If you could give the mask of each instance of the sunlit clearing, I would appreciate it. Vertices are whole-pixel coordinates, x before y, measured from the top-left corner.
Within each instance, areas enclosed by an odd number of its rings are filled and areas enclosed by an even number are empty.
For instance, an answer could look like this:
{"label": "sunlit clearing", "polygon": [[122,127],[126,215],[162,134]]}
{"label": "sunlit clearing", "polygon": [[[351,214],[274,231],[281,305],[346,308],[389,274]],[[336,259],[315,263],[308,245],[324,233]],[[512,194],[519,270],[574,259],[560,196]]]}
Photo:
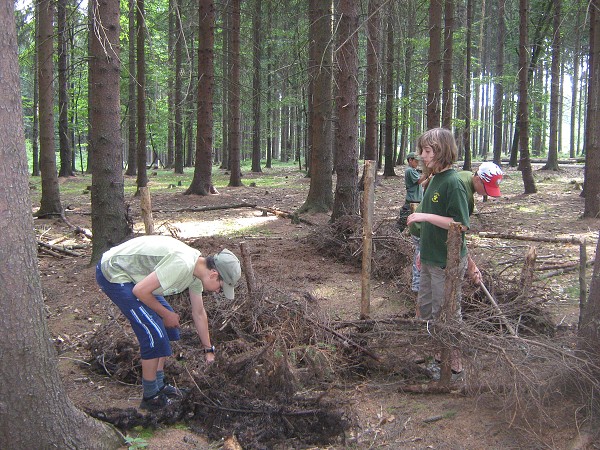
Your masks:
{"label": "sunlit clearing", "polygon": [[[196,221],[196,220],[172,222],[171,221],[163,223],[155,222],[156,232],[160,234],[173,234],[177,237],[184,239],[205,236],[239,234],[241,230],[245,230],[262,225],[274,220],[278,220],[276,216],[258,216],[256,217],[223,218],[219,220],[205,221]],[[135,230],[143,232],[143,224],[141,224],[141,230]]]}

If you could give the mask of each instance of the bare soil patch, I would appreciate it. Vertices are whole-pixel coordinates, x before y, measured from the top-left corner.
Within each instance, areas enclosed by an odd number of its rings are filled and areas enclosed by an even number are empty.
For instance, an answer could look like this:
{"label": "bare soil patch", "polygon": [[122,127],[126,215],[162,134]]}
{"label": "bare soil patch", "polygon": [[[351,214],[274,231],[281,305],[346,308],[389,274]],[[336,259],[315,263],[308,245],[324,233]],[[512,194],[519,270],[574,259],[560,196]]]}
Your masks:
{"label": "bare soil patch", "polygon": [[[313,225],[293,222],[249,207],[195,212],[194,208],[245,203],[293,212],[305,202],[309,181],[300,173],[289,171],[285,187],[261,188],[260,177],[245,173],[243,188],[219,188],[220,194],[206,197],[183,196],[184,187],[153,192],[153,208],[156,231],[181,237],[207,255],[226,247],[239,254],[239,243],[246,242],[260,289],[260,306],[248,311],[246,303],[229,304],[215,295],[206,298],[214,344],[221,350],[218,364],[207,369],[196,351],[198,342],[188,317],[183,326],[184,339],[173,347],[178,357],[167,372],[178,385],[190,388],[193,394],[186,407],[169,418],[137,416],[141,392],[135,340],[113,305],[98,289],[89,263],[90,243],[60,221],[36,220],[37,239],[57,245],[76,245],[81,257],[54,257],[40,252],[40,270],[49,327],[59,355],[59,366],[68,395],[79,408],[121,418],[125,410],[133,424],[158,427],[158,432],[148,440],[151,448],[189,449],[218,447],[221,438],[234,432],[244,448],[471,448],[566,448],[579,434],[571,414],[577,402],[568,398],[546,405],[550,419],[541,427],[512,420],[507,404],[484,390],[457,389],[444,395],[403,394],[401,387],[409,381],[432,382],[426,365],[414,363],[422,344],[407,327],[389,325],[373,330],[339,329],[382,357],[379,363],[307,320],[327,324],[358,319],[361,299],[360,265],[341,254],[336,257],[322,250],[328,215],[305,216]],[[588,238],[588,259],[593,260],[599,220],[581,219],[583,200],[579,195],[583,176],[581,168],[567,168],[557,173],[535,171],[539,194],[523,196],[519,172],[507,169],[502,198],[477,202],[468,247],[485,275],[489,291],[500,298],[517,279],[527,247],[535,244],[541,265],[579,260],[578,246],[503,240],[478,237],[477,231]],[[411,247],[401,244],[402,255],[390,255],[378,261],[388,276],[372,280],[371,318],[380,320],[413,318],[414,296],[410,289]],[[577,271],[543,279],[540,271],[534,287],[537,306],[559,327],[554,330],[569,345],[578,320]],[[393,224],[405,196],[402,176],[377,180],[375,221],[381,232]],[[81,193],[62,200],[68,206],[67,219],[76,226],[90,228],[90,196],[83,193],[86,181],[77,177],[64,183],[82,183]],[[269,420],[282,432],[269,438],[236,432],[243,421],[253,423],[259,432]],[[94,353],[92,344],[104,338],[122,359],[115,366],[107,354]],[[137,198],[127,198],[137,231],[143,230]],[[495,368],[476,363],[477,377],[494,378]],[[302,411],[320,410],[316,423],[302,416]],[[206,418],[229,409],[232,420]],[[330,440],[302,439],[296,435],[326,437],[329,429]],[[477,289],[465,282],[465,296],[473,296]],[[247,412],[257,407],[268,413],[261,417]],[[236,386],[225,396],[218,385]],[[249,296],[246,287],[240,287],[238,299]],[[385,245],[376,242],[376,252],[386,253]],[[206,408],[207,398],[221,408]],[[297,360],[289,360],[290,345]],[[264,384],[277,379],[279,385]],[[233,226],[243,229],[232,234]],[[178,299],[185,308],[185,297]]]}

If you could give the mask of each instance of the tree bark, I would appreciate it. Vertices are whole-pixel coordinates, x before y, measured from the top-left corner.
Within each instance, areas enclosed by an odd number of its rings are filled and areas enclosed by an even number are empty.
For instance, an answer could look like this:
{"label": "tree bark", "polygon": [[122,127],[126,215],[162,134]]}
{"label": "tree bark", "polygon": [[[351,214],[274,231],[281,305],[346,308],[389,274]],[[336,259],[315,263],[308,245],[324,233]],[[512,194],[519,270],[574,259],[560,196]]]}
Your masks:
{"label": "tree bark", "polygon": [[394,111],[393,107],[395,94],[394,83],[394,29],[392,9],[389,12],[387,19],[387,27],[386,34],[387,38],[386,63],[385,111],[385,126],[384,153],[385,155],[383,176],[395,176],[394,166],[395,166],[393,141],[392,137],[393,135]]}
{"label": "tree bark", "polygon": [[135,176],[137,173],[137,161],[136,144],[137,140],[136,127],[136,80],[135,71],[136,67],[135,50],[135,34],[136,0],[129,0],[128,22],[129,54],[129,61],[128,66],[129,70],[128,83],[128,97],[127,101],[128,107],[128,113],[127,117],[128,125],[128,149],[127,168],[125,174],[129,176]]}
{"label": "tree bark", "polygon": [[254,73],[253,74],[253,106],[252,104],[253,118],[252,157],[252,172],[262,172],[261,165],[261,56],[262,44],[261,35],[262,31],[261,12],[262,0],[255,0],[255,7],[253,19],[253,49],[254,53],[253,58]]}
{"label": "tree bark", "polygon": [[369,0],[368,10],[369,14],[367,25],[368,36],[367,37],[367,47],[366,90],[365,149],[365,159],[377,161],[378,119],[379,72],[378,68],[381,55],[381,24],[379,11],[380,5],[380,0]]}
{"label": "tree bark", "polygon": [[62,216],[63,210],[61,203],[58,181],[54,137],[54,122],[53,101],[54,97],[53,80],[53,38],[54,32],[53,27],[54,9],[52,0],[39,0],[38,51],[39,105],[40,129],[40,165],[42,190],[40,207],[36,213],[37,217],[52,216]]}
{"label": "tree bark", "polygon": [[67,0],[57,0],[57,21],[58,63],[59,109],[59,136],[60,166],[59,177],[65,177],[74,176],[73,165],[73,150],[69,132],[69,105],[68,84],[69,80],[68,73],[68,33],[67,10]]}
{"label": "tree bark", "polygon": [[440,123],[440,88],[441,66],[441,34],[442,12],[442,0],[431,0],[429,10],[429,44],[428,67],[427,109],[427,129],[439,127]]}
{"label": "tree bark", "polygon": [[561,69],[561,60],[560,56],[561,48],[561,41],[560,37],[561,29],[561,0],[554,0],[553,26],[552,45],[551,76],[550,111],[548,159],[542,170],[547,170],[558,171],[559,124],[560,110],[559,105]]}
{"label": "tree bark", "polygon": [[453,110],[452,91],[453,42],[454,20],[455,7],[453,0],[445,0],[445,11],[444,18],[445,22],[444,33],[444,48],[442,64],[442,127],[449,129],[452,127]]}
{"label": "tree bark", "polygon": [[92,33],[90,46],[91,54],[89,71],[90,85],[90,147],[94,155],[90,163],[92,174],[91,203],[91,218],[93,234],[91,262],[96,262],[107,249],[124,241],[131,234],[124,198],[124,183],[122,169],[122,141],[120,131],[120,92],[113,86],[118,86],[120,81],[119,32],[119,2],[114,0],[97,3],[92,20],[94,30],[103,29],[102,33]]}
{"label": "tree bark", "polygon": [[464,118],[465,124],[462,138],[464,157],[463,170],[471,170],[472,153],[471,148],[471,70],[472,36],[473,1],[474,0],[467,0],[466,23],[466,42],[465,85]]}
{"label": "tree bark", "polygon": [[175,49],[175,75],[174,98],[174,122],[173,126],[174,130],[174,173],[179,174],[184,174],[184,153],[183,130],[183,114],[185,106],[182,90],[183,90],[182,63],[183,42],[185,37],[181,15],[181,0],[174,0],[176,14],[174,27],[176,31]]}
{"label": "tree bark", "polygon": [[234,187],[242,186],[240,161],[241,155],[241,105],[240,68],[241,64],[240,43],[240,32],[241,0],[231,0],[231,23],[230,40],[231,50],[230,107],[230,124],[229,128],[230,142],[230,152],[229,157],[230,161],[230,173],[229,186]]}
{"label": "tree bark", "polygon": [[56,355],[45,320],[45,312],[40,279],[37,267],[37,245],[34,237],[29,194],[29,184],[24,134],[13,2],[1,2],[0,9],[0,70],[3,79],[0,85],[0,124],[0,139],[3,145],[3,163],[0,167],[0,227],[3,231],[3,237],[0,241],[0,257],[4,263],[0,265],[0,305],[4,313],[0,316],[0,351],[4,363],[0,365],[0,441],[5,449],[59,448],[64,449],[117,449],[124,443],[119,433],[108,425],[93,419],[76,409],[66,394],[58,371]]}
{"label": "tree bark", "polygon": [[198,68],[198,101],[197,124],[196,154],[193,181],[184,194],[206,195],[216,192],[212,182],[213,105],[214,75],[214,40],[215,10],[213,0],[200,0],[198,4],[200,21],[199,25]]}
{"label": "tree bark", "polygon": [[525,194],[534,193],[537,191],[533,177],[529,152],[529,128],[528,105],[528,76],[529,72],[528,68],[528,12],[529,4],[528,0],[519,0],[519,16],[520,18],[519,31],[519,112],[518,116],[519,124],[520,161],[519,166],[524,184]]}
{"label": "tree bark", "polygon": [[136,70],[137,86],[137,141],[136,150],[138,171],[137,174],[137,189],[147,186],[148,181],[146,163],[146,154],[147,138],[146,127],[147,123],[146,118],[146,91],[145,68],[145,0],[137,0],[136,25],[136,30],[137,34],[136,38],[137,52]]}
{"label": "tree bark", "polygon": [[494,82],[493,119],[493,162],[500,166],[501,162],[503,137],[503,128],[502,124],[503,118],[503,110],[504,84],[503,80],[504,68],[504,51],[506,35],[505,6],[505,0],[498,0],[497,48],[496,65],[496,70]]}
{"label": "tree bark", "polygon": [[338,120],[336,146],[336,163],[337,180],[331,221],[333,222],[345,215],[357,215],[359,211],[358,170],[358,41],[358,4],[353,0],[341,0],[339,6],[340,18],[338,32],[338,47],[336,53],[337,66],[336,79],[338,88],[336,100],[336,107]]}
{"label": "tree bark", "polygon": [[318,0],[309,0],[309,37],[310,65],[308,69],[309,77],[309,90],[312,94],[309,100],[309,107],[310,115],[309,119],[311,151],[310,156],[310,183],[309,192],[306,200],[298,212],[327,212],[331,210],[333,203],[332,185],[331,114],[332,110],[331,101],[332,90],[331,71],[331,50],[328,44],[331,40],[331,12],[329,3]]}
{"label": "tree bark", "polygon": [[588,83],[588,100],[585,137],[586,161],[584,172],[584,190],[585,196],[584,217],[599,217],[600,213],[600,110],[600,10],[600,0],[592,0],[590,6],[590,41]]}

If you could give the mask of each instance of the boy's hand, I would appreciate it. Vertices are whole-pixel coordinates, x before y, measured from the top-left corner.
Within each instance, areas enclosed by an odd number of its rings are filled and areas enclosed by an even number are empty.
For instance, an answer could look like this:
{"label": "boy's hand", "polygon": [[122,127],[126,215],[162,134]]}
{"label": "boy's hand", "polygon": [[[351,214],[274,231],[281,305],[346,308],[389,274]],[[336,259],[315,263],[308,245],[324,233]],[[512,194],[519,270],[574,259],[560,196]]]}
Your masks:
{"label": "boy's hand", "polygon": [[162,318],[164,324],[166,328],[179,328],[180,324],[179,323],[179,316],[176,312],[168,311]]}

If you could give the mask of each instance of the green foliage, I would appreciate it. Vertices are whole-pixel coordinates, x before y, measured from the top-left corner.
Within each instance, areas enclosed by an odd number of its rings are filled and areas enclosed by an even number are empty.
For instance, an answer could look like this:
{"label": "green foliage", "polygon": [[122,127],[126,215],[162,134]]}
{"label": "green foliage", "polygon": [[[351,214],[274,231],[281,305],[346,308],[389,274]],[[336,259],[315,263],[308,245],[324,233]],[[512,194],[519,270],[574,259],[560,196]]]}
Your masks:
{"label": "green foliage", "polygon": [[134,438],[127,436],[126,438],[125,436],[126,443],[128,447],[128,450],[134,450],[148,447],[149,446],[149,442],[145,439],[141,438],[138,437]]}

